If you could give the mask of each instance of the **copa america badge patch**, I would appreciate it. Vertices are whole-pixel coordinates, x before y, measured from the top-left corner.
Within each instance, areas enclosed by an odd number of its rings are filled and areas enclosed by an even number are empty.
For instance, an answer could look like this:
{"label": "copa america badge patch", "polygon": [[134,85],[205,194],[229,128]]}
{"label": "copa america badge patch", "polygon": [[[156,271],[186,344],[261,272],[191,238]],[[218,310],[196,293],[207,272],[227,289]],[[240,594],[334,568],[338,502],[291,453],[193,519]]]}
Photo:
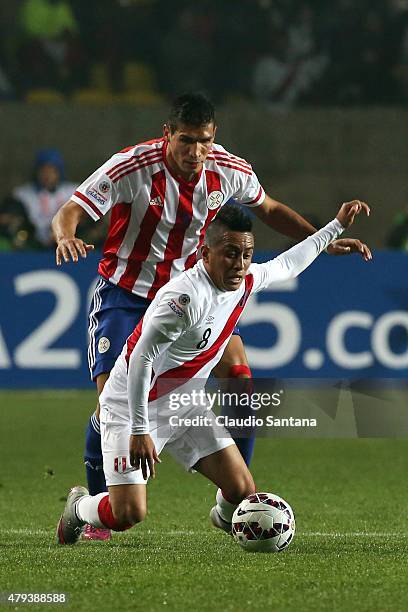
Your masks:
{"label": "copa america badge patch", "polygon": [[223,195],[221,191],[213,191],[208,195],[207,200],[207,206],[209,210],[213,210],[217,208],[222,205],[223,199]]}
{"label": "copa america badge patch", "polygon": [[184,306],[190,303],[190,299],[189,295],[185,294],[183,294],[179,296],[178,300],[180,304],[180,305]]}
{"label": "copa america badge patch", "polygon": [[100,182],[98,186],[98,190],[102,193],[106,193],[110,190],[111,186],[111,185],[110,181],[106,180],[104,180]]}
{"label": "copa america badge patch", "polygon": [[102,337],[99,339],[98,346],[98,352],[102,354],[108,351],[110,347],[110,340],[106,337]]}

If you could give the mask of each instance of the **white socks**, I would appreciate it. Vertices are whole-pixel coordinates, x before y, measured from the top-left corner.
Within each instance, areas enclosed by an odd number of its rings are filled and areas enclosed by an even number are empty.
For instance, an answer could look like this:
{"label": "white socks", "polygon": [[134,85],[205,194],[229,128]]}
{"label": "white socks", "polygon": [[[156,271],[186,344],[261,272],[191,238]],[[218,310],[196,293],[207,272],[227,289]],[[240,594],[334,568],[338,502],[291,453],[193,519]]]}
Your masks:
{"label": "white socks", "polygon": [[109,495],[108,492],[103,492],[94,496],[88,495],[81,497],[76,504],[76,513],[79,519],[93,526],[94,527],[106,529],[106,527],[101,521],[99,517],[98,507],[100,502],[104,497]]}
{"label": "white socks", "polygon": [[232,515],[237,507],[237,504],[233,504],[227,501],[222,494],[222,492],[219,488],[217,491],[216,498],[217,505],[216,506],[218,513],[223,520],[231,524],[232,519]]}

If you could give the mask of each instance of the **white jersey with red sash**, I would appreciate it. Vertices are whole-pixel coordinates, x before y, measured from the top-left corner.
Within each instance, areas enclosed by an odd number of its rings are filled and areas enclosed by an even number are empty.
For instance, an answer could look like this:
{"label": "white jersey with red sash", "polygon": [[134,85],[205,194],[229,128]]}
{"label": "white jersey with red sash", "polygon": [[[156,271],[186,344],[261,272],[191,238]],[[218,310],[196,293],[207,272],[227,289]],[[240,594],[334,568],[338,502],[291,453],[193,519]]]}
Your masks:
{"label": "white jersey with red sash", "polygon": [[298,276],[343,230],[341,224],[335,219],[313,235],[274,259],[262,264],[252,264],[241,286],[236,291],[222,291],[214,285],[202,261],[198,262],[195,267],[181,274],[159,290],[140,323],[129,337],[104,388],[100,401],[123,416],[128,415],[133,434],[149,433],[149,412],[152,405],[156,403],[163,405],[163,397],[196,377],[205,382],[222,355],[225,347],[251,295],[284,280]]}

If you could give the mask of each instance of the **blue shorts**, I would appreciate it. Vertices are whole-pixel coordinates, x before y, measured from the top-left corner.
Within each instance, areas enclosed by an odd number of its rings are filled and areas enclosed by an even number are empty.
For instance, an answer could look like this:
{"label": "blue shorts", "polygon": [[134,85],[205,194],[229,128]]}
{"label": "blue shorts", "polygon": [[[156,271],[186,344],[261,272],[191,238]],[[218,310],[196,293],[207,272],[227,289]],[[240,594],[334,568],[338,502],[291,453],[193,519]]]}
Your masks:
{"label": "blue shorts", "polygon": [[[88,331],[89,333],[88,362],[91,378],[94,382],[101,373],[110,373],[127,339],[144,315],[151,301],[140,297],[109,282],[101,277],[97,283],[90,306]],[[240,335],[239,329],[235,326],[233,334]]]}
{"label": "blue shorts", "polygon": [[145,313],[151,301],[144,299],[101,278],[97,282],[90,306],[88,330],[89,334],[88,363],[92,380],[102,373],[109,373],[112,369],[117,358],[120,354],[127,339]]}

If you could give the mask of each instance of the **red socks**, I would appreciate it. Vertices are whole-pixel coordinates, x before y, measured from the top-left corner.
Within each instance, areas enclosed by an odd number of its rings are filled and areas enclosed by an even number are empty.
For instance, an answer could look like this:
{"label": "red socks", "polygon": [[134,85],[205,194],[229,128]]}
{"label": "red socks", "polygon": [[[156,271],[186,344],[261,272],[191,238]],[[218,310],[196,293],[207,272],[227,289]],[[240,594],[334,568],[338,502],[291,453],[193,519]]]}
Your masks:
{"label": "red socks", "polygon": [[107,495],[100,500],[98,507],[98,512],[100,520],[106,527],[112,530],[117,531],[125,531],[133,526],[130,524],[123,526],[119,525],[113,515],[109,497],[109,495]]}

